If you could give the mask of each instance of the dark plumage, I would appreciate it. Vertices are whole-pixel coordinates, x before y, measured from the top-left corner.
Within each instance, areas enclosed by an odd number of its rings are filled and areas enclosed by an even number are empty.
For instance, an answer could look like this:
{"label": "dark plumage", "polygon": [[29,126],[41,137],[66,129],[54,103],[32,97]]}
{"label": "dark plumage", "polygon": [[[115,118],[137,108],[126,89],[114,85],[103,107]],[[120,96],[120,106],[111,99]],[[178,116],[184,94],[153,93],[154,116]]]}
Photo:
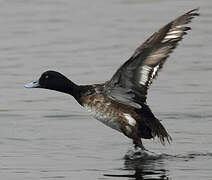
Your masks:
{"label": "dark plumage", "polygon": [[191,20],[193,18],[199,15],[198,9],[193,9],[169,23],[156,32],[141,45],[136,50],[133,54],[117,71],[110,80],[102,84],[89,85],[83,86],[77,85],[60,73],[53,71],[48,71],[43,73],[38,81],[25,85],[25,87],[34,87],[54,90],[66,93],[71,95],[97,119],[114,129],[118,130],[133,140],[135,147],[139,146],[140,148],[144,149],[141,139],[142,138],[150,139],[157,135],[163,145],[166,139],[170,143],[171,137],[158,119],[153,114],[146,102],[147,95],[147,91],[153,80],[158,74],[169,55],[176,47],[178,43],[191,28],[186,26]]}

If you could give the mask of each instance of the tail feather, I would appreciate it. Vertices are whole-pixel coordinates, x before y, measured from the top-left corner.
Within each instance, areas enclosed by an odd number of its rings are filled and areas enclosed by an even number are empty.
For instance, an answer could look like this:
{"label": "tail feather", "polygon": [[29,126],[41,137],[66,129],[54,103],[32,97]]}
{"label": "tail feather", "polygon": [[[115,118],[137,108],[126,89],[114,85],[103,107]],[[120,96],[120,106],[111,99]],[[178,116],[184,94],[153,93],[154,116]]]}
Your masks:
{"label": "tail feather", "polygon": [[166,141],[170,144],[172,140],[171,136],[168,133],[165,128],[161,123],[154,115],[150,109],[148,105],[143,104],[142,108],[138,111],[140,112],[142,117],[141,124],[143,124],[143,123],[149,128],[151,133],[153,137],[157,136],[159,138],[162,145],[165,145],[165,141]]}
{"label": "tail feather", "polygon": [[153,137],[156,136],[158,137],[162,145],[165,145],[165,141],[166,141],[170,144],[172,140],[171,136],[170,136],[164,127],[157,118],[156,120],[155,118],[154,123],[151,123],[151,126]]}

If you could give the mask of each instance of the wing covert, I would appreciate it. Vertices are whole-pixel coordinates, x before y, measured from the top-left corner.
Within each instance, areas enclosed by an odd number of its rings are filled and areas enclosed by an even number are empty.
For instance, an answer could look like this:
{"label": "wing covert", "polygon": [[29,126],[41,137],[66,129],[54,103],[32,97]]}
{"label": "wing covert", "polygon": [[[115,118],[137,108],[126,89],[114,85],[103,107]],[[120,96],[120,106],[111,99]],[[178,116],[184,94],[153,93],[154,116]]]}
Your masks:
{"label": "wing covert", "polygon": [[147,91],[153,80],[157,75],[162,68],[165,62],[169,55],[177,46],[179,42],[187,32],[191,28],[183,25],[190,23],[194,17],[199,15],[198,9],[194,9],[190,11],[172,21],[166,25],[156,32],[149,38],[140,46],[136,50],[130,58],[130,59],[123,64],[116,72],[111,79],[111,80],[106,83],[104,90],[104,92],[112,98],[117,100],[123,103],[129,104],[129,102],[135,106],[138,106],[146,102]]}

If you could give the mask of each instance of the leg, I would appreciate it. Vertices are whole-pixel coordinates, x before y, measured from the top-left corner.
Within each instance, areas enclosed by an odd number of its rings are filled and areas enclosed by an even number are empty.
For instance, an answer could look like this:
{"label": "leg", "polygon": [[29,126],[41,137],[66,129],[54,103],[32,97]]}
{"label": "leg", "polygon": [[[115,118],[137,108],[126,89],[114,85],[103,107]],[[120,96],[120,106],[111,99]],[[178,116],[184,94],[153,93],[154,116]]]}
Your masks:
{"label": "leg", "polygon": [[142,150],[146,150],[145,147],[144,147],[142,142],[140,138],[136,139],[133,139],[133,143],[136,150],[138,147],[142,149]]}

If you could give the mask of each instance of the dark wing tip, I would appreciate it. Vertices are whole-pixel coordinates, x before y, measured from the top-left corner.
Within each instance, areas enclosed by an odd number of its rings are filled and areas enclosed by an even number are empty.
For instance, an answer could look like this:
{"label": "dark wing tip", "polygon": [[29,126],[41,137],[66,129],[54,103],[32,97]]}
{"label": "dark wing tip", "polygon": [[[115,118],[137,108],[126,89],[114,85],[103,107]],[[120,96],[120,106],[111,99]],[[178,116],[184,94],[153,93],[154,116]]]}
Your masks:
{"label": "dark wing tip", "polygon": [[199,10],[200,8],[199,7],[194,9],[193,9],[187,12],[185,15],[188,15],[194,17],[195,16],[199,16],[200,15]]}
{"label": "dark wing tip", "polygon": [[200,8],[198,7],[196,8],[191,10],[186,13],[187,14],[195,14],[199,15],[200,14],[196,12],[198,12]]}
{"label": "dark wing tip", "polygon": [[198,16],[201,14],[197,11],[199,11],[199,8],[194,8],[196,9],[193,9],[189,11],[181,16],[174,20],[172,24],[173,24],[173,26],[181,25],[190,23],[192,19],[196,16]]}

